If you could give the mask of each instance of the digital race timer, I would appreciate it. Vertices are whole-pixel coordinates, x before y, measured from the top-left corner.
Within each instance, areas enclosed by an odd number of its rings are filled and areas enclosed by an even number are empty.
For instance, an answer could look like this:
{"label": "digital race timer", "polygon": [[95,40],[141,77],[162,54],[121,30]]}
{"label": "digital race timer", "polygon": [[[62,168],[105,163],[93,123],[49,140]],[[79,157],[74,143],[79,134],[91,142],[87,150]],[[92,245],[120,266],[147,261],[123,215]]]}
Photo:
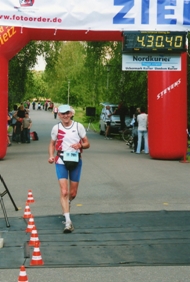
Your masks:
{"label": "digital race timer", "polygon": [[185,52],[186,50],[186,38],[187,34],[186,32],[176,31],[126,31],[122,33],[124,38],[123,43],[123,53],[134,53],[139,52],[139,53],[143,52],[150,53],[154,52],[154,53],[158,52],[175,53]]}

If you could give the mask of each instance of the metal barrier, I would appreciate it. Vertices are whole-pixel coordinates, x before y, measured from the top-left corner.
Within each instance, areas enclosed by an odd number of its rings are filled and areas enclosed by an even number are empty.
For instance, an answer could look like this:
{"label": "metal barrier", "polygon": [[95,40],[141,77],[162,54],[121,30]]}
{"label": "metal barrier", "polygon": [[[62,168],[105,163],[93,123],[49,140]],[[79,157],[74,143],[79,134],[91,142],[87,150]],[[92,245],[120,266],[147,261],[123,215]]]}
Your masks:
{"label": "metal barrier", "polygon": [[4,197],[7,193],[8,194],[13,204],[13,207],[14,205],[16,211],[18,211],[18,209],[9,191],[7,186],[4,181],[4,180],[0,174],[0,179],[3,184],[5,188],[4,192],[0,193],[0,201],[4,216],[6,222],[6,226],[9,227],[10,227],[9,221],[7,215],[3,199],[3,195]]}

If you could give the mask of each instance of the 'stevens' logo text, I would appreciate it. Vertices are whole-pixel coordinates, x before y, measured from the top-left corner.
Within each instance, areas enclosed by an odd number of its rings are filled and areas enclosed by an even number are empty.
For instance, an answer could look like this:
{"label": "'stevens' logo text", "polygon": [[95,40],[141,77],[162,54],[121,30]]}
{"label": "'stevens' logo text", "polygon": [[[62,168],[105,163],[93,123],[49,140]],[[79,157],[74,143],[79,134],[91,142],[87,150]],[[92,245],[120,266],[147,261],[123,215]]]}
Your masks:
{"label": "'stevens' logo text", "polygon": [[161,98],[163,98],[164,95],[168,94],[168,92],[169,92],[176,87],[181,83],[181,79],[178,80],[162,91],[157,95],[157,100]]}

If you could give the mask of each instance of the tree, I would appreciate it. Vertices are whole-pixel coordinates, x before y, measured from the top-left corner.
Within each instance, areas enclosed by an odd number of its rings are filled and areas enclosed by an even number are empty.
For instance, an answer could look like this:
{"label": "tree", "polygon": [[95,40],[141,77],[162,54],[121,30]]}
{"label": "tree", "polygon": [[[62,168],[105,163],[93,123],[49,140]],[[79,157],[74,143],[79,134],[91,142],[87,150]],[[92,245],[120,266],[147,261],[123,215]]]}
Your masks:
{"label": "tree", "polygon": [[11,107],[16,103],[20,103],[24,98],[26,96],[29,98],[27,94],[27,89],[28,91],[29,87],[26,88],[26,85],[33,85],[33,77],[31,71],[31,70],[35,65],[37,61],[37,56],[42,55],[40,54],[45,54],[45,58],[48,59],[49,54],[53,48],[51,47],[53,46],[55,50],[58,44],[57,42],[41,41],[32,41],[26,45],[14,58],[10,60],[9,65],[9,107]]}
{"label": "tree", "polygon": [[[44,99],[48,98],[48,92],[47,85],[44,80],[43,77],[44,77],[44,73],[42,72],[32,71],[28,74],[28,78],[26,82],[26,89],[25,100],[30,100],[31,98],[40,99]],[[32,79],[30,81],[29,78],[31,75],[32,77]]]}
{"label": "tree", "polygon": [[84,101],[84,96],[85,89],[83,84],[84,80],[83,72],[85,51],[84,53],[84,44],[80,42],[62,42],[57,59],[54,63],[53,68],[49,67],[48,62],[47,63],[48,68],[45,71],[45,80],[48,86],[48,89],[51,99],[56,102],[63,101],[63,103],[68,103],[68,99],[71,104],[78,105],[83,105]]}
{"label": "tree", "polygon": [[[129,107],[133,105],[146,105],[147,101],[147,85],[146,72],[136,72],[122,71],[122,53],[121,42],[50,42],[49,45],[44,45],[40,52],[43,50],[47,65],[44,74],[38,75],[29,69],[29,65],[33,65],[35,60],[31,60],[36,58],[35,54],[40,55],[37,51],[40,43],[35,47],[30,50],[37,48],[36,52],[33,57],[22,61],[19,55],[17,59],[22,62],[21,66],[26,76],[23,84],[22,77],[18,77],[17,89],[22,89],[19,99],[27,96],[27,99],[41,95],[41,97],[45,96],[50,98],[55,102],[69,103],[75,106],[94,106],[98,107],[100,102],[107,101],[118,104],[120,100],[124,100]],[[15,64],[18,70],[18,63]],[[25,49],[25,54],[29,53]],[[15,90],[17,88],[11,87]],[[15,69],[16,76],[17,74]]]}

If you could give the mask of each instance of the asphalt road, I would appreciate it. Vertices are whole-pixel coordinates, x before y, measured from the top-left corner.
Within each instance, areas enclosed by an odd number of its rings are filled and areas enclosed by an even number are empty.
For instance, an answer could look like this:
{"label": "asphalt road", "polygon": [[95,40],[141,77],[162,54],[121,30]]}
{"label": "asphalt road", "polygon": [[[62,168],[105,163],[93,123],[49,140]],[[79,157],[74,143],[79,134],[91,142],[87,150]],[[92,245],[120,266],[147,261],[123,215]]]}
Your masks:
{"label": "asphalt road", "polygon": [[[153,160],[147,155],[143,154],[139,155],[130,153],[130,149],[125,144],[122,140],[104,140],[104,137],[94,132],[90,129],[87,134],[91,144],[91,148],[83,152],[83,171],[80,183],[78,195],[72,205],[72,214],[101,213],[127,212],[138,211],[160,211],[164,210],[173,211],[189,211],[190,207],[189,170],[189,164],[185,164],[178,161],[171,161]],[[50,138],[50,132],[53,125],[58,122],[53,117],[53,113],[42,111],[34,111],[31,109],[30,115],[32,119],[33,123],[32,131],[36,131],[39,136],[39,141],[32,141],[31,144],[14,144],[8,148],[6,157],[0,161],[0,174],[3,178],[16,204],[20,210],[16,212],[7,194],[3,197],[8,217],[19,217],[23,215],[28,191],[30,188],[37,199],[39,204],[35,206],[35,216],[46,215],[52,215],[61,213],[59,201],[59,190],[55,172],[54,165],[48,164],[48,145]],[[116,267],[112,267],[41,268],[27,269],[27,274],[30,282],[36,282],[55,281],[59,282],[86,281],[94,282],[98,280],[103,282],[114,281],[145,282],[178,282],[189,281],[190,273],[190,267],[177,265],[176,266]],[[19,274],[19,269],[0,269],[0,282],[8,282],[16,281]],[[0,217],[3,218],[3,213],[0,208]],[[0,191],[4,189],[0,182]],[[6,228],[2,230],[6,232]]]}

